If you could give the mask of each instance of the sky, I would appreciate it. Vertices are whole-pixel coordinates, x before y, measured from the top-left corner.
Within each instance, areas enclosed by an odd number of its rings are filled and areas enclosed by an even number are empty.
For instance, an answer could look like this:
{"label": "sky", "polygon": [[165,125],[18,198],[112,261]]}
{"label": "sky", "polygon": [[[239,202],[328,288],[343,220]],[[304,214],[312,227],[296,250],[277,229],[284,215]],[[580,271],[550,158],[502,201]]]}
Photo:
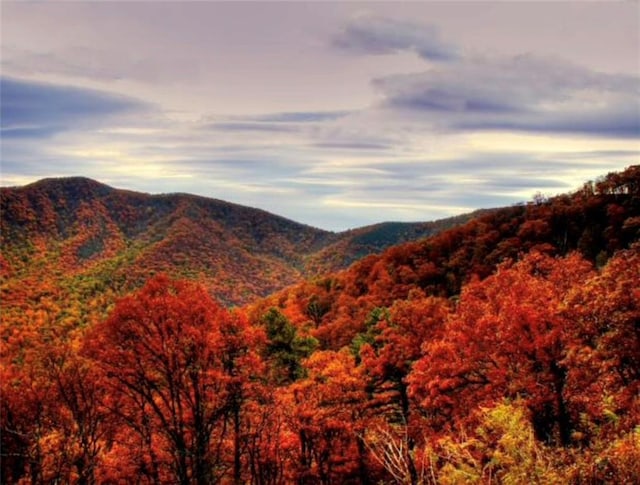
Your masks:
{"label": "sky", "polygon": [[482,208],[506,206],[531,200],[535,194],[550,196],[575,190],[587,181],[640,162],[640,4],[636,1],[525,1],[313,2],[101,2],[1,1],[0,70],[0,183],[5,186],[22,185],[45,177],[86,176],[115,187],[152,193],[186,192],[257,207],[315,227],[338,231],[384,221],[429,221]]}

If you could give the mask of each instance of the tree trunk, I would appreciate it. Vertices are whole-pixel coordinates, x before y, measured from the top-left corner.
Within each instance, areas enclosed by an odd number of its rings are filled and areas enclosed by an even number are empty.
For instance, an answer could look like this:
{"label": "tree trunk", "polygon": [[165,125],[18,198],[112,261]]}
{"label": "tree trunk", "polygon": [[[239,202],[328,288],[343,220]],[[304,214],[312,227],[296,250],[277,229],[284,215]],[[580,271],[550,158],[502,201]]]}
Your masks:
{"label": "tree trunk", "polygon": [[563,394],[566,378],[566,372],[554,361],[551,366],[551,370],[554,381],[554,391],[556,402],[556,419],[558,427],[559,441],[562,446],[566,446],[570,443],[571,423],[570,417],[565,405]]}

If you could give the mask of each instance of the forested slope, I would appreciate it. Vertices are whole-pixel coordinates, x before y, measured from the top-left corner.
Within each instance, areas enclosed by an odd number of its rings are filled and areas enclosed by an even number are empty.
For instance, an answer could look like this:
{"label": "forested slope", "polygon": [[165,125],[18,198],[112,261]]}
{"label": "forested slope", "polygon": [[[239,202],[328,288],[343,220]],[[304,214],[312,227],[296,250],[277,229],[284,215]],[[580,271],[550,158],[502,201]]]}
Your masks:
{"label": "forested slope", "polygon": [[634,166],[621,173],[613,173],[596,183],[588,182],[577,192],[548,199],[540,198],[527,204],[489,211],[464,224],[421,241],[398,245],[378,255],[370,255],[355,263],[347,270],[305,282],[272,296],[260,303],[260,307],[273,305],[283,309],[296,323],[311,322],[317,327],[315,334],[326,348],[338,348],[348,343],[363,327],[367,313],[376,307],[385,307],[400,299],[421,295],[449,298],[458,296],[464,284],[475,278],[483,279],[494,272],[499,264],[517,259],[533,250],[554,256],[563,256],[575,251],[596,266],[601,266],[617,251],[631,247],[640,235],[640,167]]}
{"label": "forested slope", "polygon": [[212,299],[203,285],[158,274],[141,288],[120,300],[106,318],[88,321],[71,309],[64,322],[49,319],[50,294],[43,294],[34,311],[30,299],[22,302],[23,319],[2,327],[1,401],[2,477],[8,483],[142,483],[359,484],[536,483],[640,483],[640,167],[636,166],[586,185],[576,193],[485,213],[467,223],[419,242],[400,245],[355,263],[348,269],[296,285],[232,312]]}
{"label": "forested slope", "polygon": [[290,285],[312,275],[343,268],[363,256],[404,241],[419,239],[461,222],[464,218],[453,218],[435,223],[388,223],[340,233],[332,233],[301,224],[260,210],[211,199],[184,194],[152,195],[115,189],[86,178],[46,179],[24,187],[0,189],[0,268],[5,284],[3,291],[10,296],[18,286],[34,287],[46,272],[47,282],[57,289],[95,287],[96,291],[120,295],[141,286],[150,275],[160,272],[183,278],[196,279],[206,286],[214,297],[228,305],[242,304]]}

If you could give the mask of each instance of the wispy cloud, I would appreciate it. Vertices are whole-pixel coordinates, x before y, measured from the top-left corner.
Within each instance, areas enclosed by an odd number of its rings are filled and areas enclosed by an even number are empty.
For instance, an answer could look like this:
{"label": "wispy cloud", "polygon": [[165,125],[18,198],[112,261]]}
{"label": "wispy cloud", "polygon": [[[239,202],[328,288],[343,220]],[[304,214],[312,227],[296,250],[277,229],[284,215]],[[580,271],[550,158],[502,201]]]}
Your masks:
{"label": "wispy cloud", "polygon": [[452,130],[478,131],[491,130],[561,133],[581,133],[591,135],[612,137],[635,137],[640,135],[640,77],[598,73],[563,60],[543,58],[530,55],[523,55],[511,58],[466,58],[434,68],[422,73],[391,76],[375,80],[374,84],[384,96],[383,105],[389,108],[410,111],[421,115],[423,121]]}
{"label": "wispy cloud", "polygon": [[3,138],[47,138],[59,132],[87,127],[95,123],[106,123],[111,117],[148,109],[149,105],[140,101],[124,96],[81,88],[40,83],[10,78],[0,78],[1,112],[1,133]]}
{"label": "wispy cloud", "polygon": [[207,130],[233,132],[282,132],[297,133],[305,130],[309,130],[312,125],[319,125],[341,119],[349,115],[350,111],[311,111],[307,112],[279,112],[248,116],[228,116],[226,117],[218,116],[206,118],[201,122],[201,128]]}
{"label": "wispy cloud", "polygon": [[298,126],[291,126],[280,123],[256,122],[215,122],[203,125],[203,129],[214,131],[233,132],[279,132],[290,133],[299,131]]}
{"label": "wispy cloud", "polygon": [[252,117],[248,117],[248,119],[261,122],[280,123],[306,123],[328,121],[339,119],[348,115],[349,111],[317,111],[315,112],[289,112],[275,113]]}
{"label": "wispy cloud", "polygon": [[[519,19],[497,2],[494,18],[499,35],[472,19],[460,19],[457,7],[434,7],[424,3],[366,5],[374,14],[352,15],[360,6],[322,2],[311,5],[271,4],[254,16],[256,5],[208,2],[149,6],[142,3],[99,6],[34,2],[34,9],[14,3],[8,10],[16,20],[3,36],[2,117],[2,184],[28,182],[44,176],[86,175],[118,187],[151,192],[189,192],[262,208],[321,228],[342,229],[387,220],[428,220],[478,208],[505,205],[527,200],[538,191],[551,195],[576,188],[586,180],[637,162],[639,154],[640,78],[628,67],[625,75],[599,72],[602,62],[593,63],[582,36],[580,57],[550,58],[548,49],[537,50],[536,36],[523,43],[515,29]],[[604,39],[600,26],[597,47],[627,59],[630,51]],[[568,27],[602,25],[593,13],[589,25],[565,12]],[[550,45],[548,24],[538,23],[540,37]],[[497,34],[491,49],[474,44]],[[61,31],[66,21],[78,27],[71,36]],[[551,7],[531,7],[546,19]],[[584,67],[568,60],[581,58]]]}
{"label": "wispy cloud", "polygon": [[316,148],[338,150],[361,151],[371,151],[369,150],[377,151],[390,149],[393,145],[389,143],[376,142],[372,141],[371,142],[361,141],[341,141],[332,142],[329,141],[325,142],[312,143],[314,144],[310,145]]}
{"label": "wispy cloud", "polygon": [[341,49],[358,53],[377,55],[382,54],[390,54],[402,51],[412,51],[425,59],[437,61],[449,61],[458,58],[458,50],[454,45],[444,42],[440,37],[436,27],[429,25],[423,25],[406,21],[398,21],[366,14],[353,17],[340,32],[333,37],[332,42],[334,46]]}

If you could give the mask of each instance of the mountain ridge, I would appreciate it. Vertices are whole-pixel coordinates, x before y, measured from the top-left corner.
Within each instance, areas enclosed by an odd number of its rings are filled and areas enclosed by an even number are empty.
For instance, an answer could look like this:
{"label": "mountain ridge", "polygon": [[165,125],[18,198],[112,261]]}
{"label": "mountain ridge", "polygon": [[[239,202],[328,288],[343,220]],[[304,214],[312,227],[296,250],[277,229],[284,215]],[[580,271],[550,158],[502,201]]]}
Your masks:
{"label": "mountain ridge", "polygon": [[214,296],[226,304],[243,304],[258,296],[263,296],[301,280],[330,271],[342,269],[362,257],[401,242],[418,239],[463,222],[472,216],[462,216],[431,223],[381,223],[341,232],[326,231],[256,208],[248,207],[218,199],[183,193],[154,194],[118,189],[89,178],[77,177],[46,178],[24,186],[0,188],[2,257],[4,272],[27,272],[36,256],[45,254],[50,271],[62,270],[69,274],[95,271],[110,260],[113,267],[99,277],[119,281],[126,278],[132,288],[141,285],[149,274],[164,271],[179,277],[202,278],[208,282]]}
{"label": "mountain ridge", "polygon": [[392,246],[384,251],[360,259],[343,271],[328,273],[314,281],[299,282],[252,304],[255,322],[271,308],[277,308],[298,328],[312,328],[311,333],[320,343],[321,348],[335,350],[349,345],[356,336],[366,331],[366,323],[372,313],[391,306],[395,302],[430,296],[456,300],[464,286],[474,279],[482,280],[493,274],[501,264],[520,260],[524,255],[535,252],[558,258],[576,253],[597,267],[601,267],[620,250],[640,251],[640,164],[618,173],[611,173],[595,182],[589,181],[578,191],[546,199],[538,198],[530,203],[482,212],[468,222],[437,233],[431,237]]}

